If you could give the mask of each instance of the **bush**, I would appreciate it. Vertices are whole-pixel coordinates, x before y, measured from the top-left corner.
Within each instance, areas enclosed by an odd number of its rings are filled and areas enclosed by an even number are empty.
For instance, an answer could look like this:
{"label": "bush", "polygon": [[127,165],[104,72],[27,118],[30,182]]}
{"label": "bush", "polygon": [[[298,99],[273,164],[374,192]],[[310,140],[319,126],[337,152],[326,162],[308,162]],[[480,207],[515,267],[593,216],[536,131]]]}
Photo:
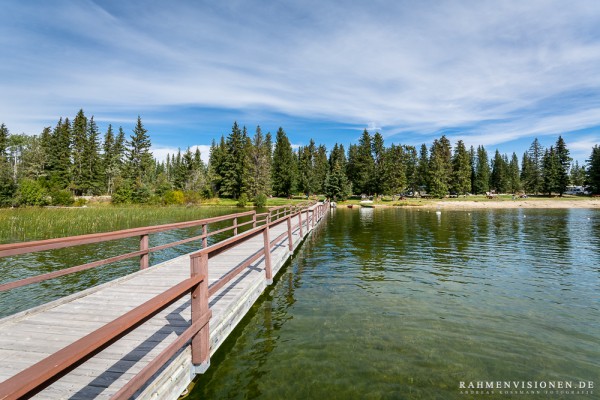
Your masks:
{"label": "bush", "polygon": [[46,197],[46,192],[39,182],[31,179],[24,179],[20,181],[19,186],[17,192],[16,201],[18,205],[42,206],[47,204]]}
{"label": "bush", "polygon": [[133,188],[131,199],[133,203],[140,204],[148,203],[151,197],[151,194],[150,190],[147,186],[142,184],[143,185],[135,185],[134,190]]}
{"label": "bush", "polygon": [[79,198],[75,200],[74,205],[77,207],[82,207],[87,205],[89,201],[83,198]]}
{"label": "bush", "polygon": [[176,190],[167,190],[163,196],[163,203],[166,205],[180,205],[184,204],[185,199],[184,194],[182,191]]}
{"label": "bush", "polygon": [[126,204],[131,203],[132,199],[132,190],[130,185],[128,181],[122,181],[115,189],[112,195],[112,204]]}
{"label": "bush", "polygon": [[74,202],[74,198],[72,194],[69,190],[64,189],[62,190],[55,189],[50,192],[51,200],[51,204],[55,206],[71,206]]}
{"label": "bush", "polygon": [[257,195],[254,200],[254,205],[257,207],[262,208],[266,206],[268,200],[266,195],[262,193],[261,193]]}
{"label": "bush", "polygon": [[202,197],[199,192],[193,191],[186,191],[185,193],[184,191],[184,195],[185,201],[184,199],[185,204],[200,204],[202,199]]}
{"label": "bush", "polygon": [[248,202],[248,198],[246,194],[247,193],[242,193],[238,199],[237,206],[240,207],[244,207],[246,206]]}

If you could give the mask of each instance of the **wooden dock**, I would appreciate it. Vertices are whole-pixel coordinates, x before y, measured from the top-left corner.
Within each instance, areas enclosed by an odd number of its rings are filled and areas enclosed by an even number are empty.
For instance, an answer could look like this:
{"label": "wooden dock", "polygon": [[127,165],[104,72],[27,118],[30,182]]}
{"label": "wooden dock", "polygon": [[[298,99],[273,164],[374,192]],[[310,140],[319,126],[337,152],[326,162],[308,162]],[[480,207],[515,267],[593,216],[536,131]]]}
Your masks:
{"label": "wooden dock", "polygon": [[[70,243],[77,245],[123,237],[140,236],[140,250],[120,256],[124,258],[139,258],[141,270],[104,284],[0,320],[0,399],[18,398],[63,399],[128,398],[176,399],[188,386],[197,374],[206,371],[211,356],[243,317],[305,237],[327,213],[328,204],[317,203],[303,207],[282,207],[265,214],[247,213],[192,222],[184,226],[203,226],[203,236],[188,239],[201,241],[200,251],[148,267],[148,254],[166,247],[148,248],[148,235],[173,227],[181,227],[184,223],[166,226],[116,232],[109,236],[88,235],[70,238]],[[31,242],[29,248],[23,244],[0,245],[0,257],[69,246],[64,241],[54,239],[49,241]],[[211,233],[233,230],[234,236],[207,247],[207,239],[211,234],[207,227],[211,222],[228,219],[233,222],[232,226]],[[1,291],[55,276],[51,275],[0,285]],[[73,268],[79,270],[106,264],[107,259]],[[244,217],[253,219],[241,224],[237,222]],[[243,225],[249,225],[244,232],[237,233]]]}

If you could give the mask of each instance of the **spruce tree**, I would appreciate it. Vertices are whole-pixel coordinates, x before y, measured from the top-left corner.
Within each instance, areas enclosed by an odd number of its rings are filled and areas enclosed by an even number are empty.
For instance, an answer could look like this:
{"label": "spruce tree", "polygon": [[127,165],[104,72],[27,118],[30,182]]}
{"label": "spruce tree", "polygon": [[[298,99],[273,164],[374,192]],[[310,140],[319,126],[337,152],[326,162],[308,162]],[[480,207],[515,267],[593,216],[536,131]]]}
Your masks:
{"label": "spruce tree", "polygon": [[314,169],[315,191],[318,193],[324,193],[325,183],[326,178],[329,170],[329,164],[327,156],[327,151],[325,145],[319,145],[316,152],[314,163]]}
{"label": "spruce tree", "polygon": [[104,174],[104,170],[99,151],[99,132],[93,116],[89,120],[87,129],[83,155],[83,162],[82,179],[80,188],[83,194],[92,195],[96,195],[100,194],[103,188]]}
{"label": "spruce tree", "polygon": [[587,170],[587,182],[593,194],[600,194],[600,147],[597,145],[595,145],[592,150],[590,157],[587,161],[588,165]]}
{"label": "spruce tree", "polygon": [[49,158],[50,180],[50,186],[57,190],[68,188],[71,176],[71,127],[68,117],[63,121],[61,118],[54,129],[52,135],[51,146],[51,150]]}
{"label": "spruce tree", "polygon": [[428,149],[426,144],[422,144],[420,148],[418,164],[417,169],[417,175],[416,180],[418,187],[417,191],[421,192],[423,190],[429,186],[429,156]]}
{"label": "spruce tree", "polygon": [[474,186],[474,192],[477,194],[483,194],[489,192],[490,176],[490,167],[487,152],[484,147],[481,145],[477,147],[477,151]]}
{"label": "spruce tree", "polygon": [[550,196],[554,192],[558,192],[559,188],[559,176],[560,162],[557,154],[553,146],[549,147],[551,148],[545,150],[544,155],[542,159],[542,190]]}
{"label": "spruce tree", "polygon": [[521,190],[521,186],[519,166],[518,156],[513,152],[510,162],[508,166],[509,182],[509,190],[514,194]]}
{"label": "spruce tree", "polygon": [[508,167],[506,157],[501,155],[497,149],[494,156],[494,158],[492,161],[492,168],[490,182],[491,187],[498,193],[506,193],[508,189]]}
{"label": "spruce tree", "polygon": [[448,191],[448,177],[446,174],[448,173],[446,143],[442,143],[441,140],[435,139],[431,147],[428,168],[429,193],[433,196],[441,198],[447,195]]}
{"label": "spruce tree", "polygon": [[87,143],[88,120],[81,108],[73,121],[71,138],[72,142],[72,158],[73,162],[71,172],[72,187],[76,195],[81,195],[86,190],[84,182],[85,166],[85,151]]}
{"label": "spruce tree", "polygon": [[341,164],[341,159],[337,157],[333,162],[331,169],[327,174],[324,186],[324,192],[325,196],[333,201],[344,200],[351,194],[352,190],[351,185]]}
{"label": "spruce tree", "polygon": [[221,193],[225,196],[237,199],[243,194],[247,194],[248,170],[247,166],[248,162],[249,139],[248,139],[245,127],[241,131],[236,121],[234,124],[232,130],[225,143],[226,150],[225,155],[223,169],[223,176],[221,189]]}
{"label": "spruce tree", "polygon": [[527,192],[538,194],[542,189],[543,182],[542,171],[542,166],[544,150],[536,137],[530,147],[527,153],[527,160],[523,157],[522,179],[522,183]]}
{"label": "spruce tree", "polygon": [[[372,178],[372,189],[373,193],[384,193],[385,177],[390,173],[386,169],[394,167],[386,167],[386,156],[385,158],[386,151],[383,136],[378,132],[376,132],[372,140],[372,151],[374,163],[374,174]],[[399,149],[394,149],[396,153]]]}
{"label": "spruce tree", "polygon": [[578,161],[576,160],[570,169],[570,184],[576,186],[583,186],[585,182],[586,174],[586,170],[584,166],[579,166]]}
{"label": "spruce tree", "polygon": [[5,124],[1,124],[0,127],[0,207],[10,206],[13,201],[13,197],[16,190],[16,186],[13,178],[10,164],[8,158],[8,154],[7,150],[9,141],[9,131]]}
{"label": "spruce tree", "polygon": [[453,161],[452,189],[458,194],[467,194],[471,189],[471,169],[470,158],[463,141],[459,140],[457,143],[454,154]]}
{"label": "spruce tree", "polygon": [[222,135],[218,145],[213,139],[210,150],[208,171],[210,183],[213,195],[217,196],[222,193],[222,185],[225,172],[225,159],[226,155],[225,140]]}
{"label": "spruce tree", "polygon": [[569,174],[570,164],[572,160],[563,138],[559,136],[556,143],[555,147],[556,155],[558,159],[557,184],[557,191],[561,197],[564,192],[565,192],[569,183]]}
{"label": "spruce tree", "polygon": [[298,189],[301,190],[307,196],[315,193],[316,189],[314,161],[315,161],[316,151],[315,143],[312,138],[308,146],[303,146],[298,149],[298,181],[297,179]]}
{"label": "spruce tree", "polygon": [[144,127],[140,116],[137,117],[137,122],[129,141],[127,143],[127,176],[138,188],[145,184],[152,166],[152,154],[150,153],[151,141],[146,129]]}
{"label": "spruce tree", "polygon": [[399,145],[392,144],[389,148],[385,149],[380,165],[386,167],[381,172],[379,192],[383,194],[394,196],[403,192],[407,184],[406,167],[406,159],[403,147]]}
{"label": "spruce tree", "polygon": [[408,189],[413,192],[417,190],[418,186],[418,157],[416,147],[408,145],[403,146],[405,157],[405,165],[407,184]]}
{"label": "spruce tree", "polygon": [[283,129],[280,127],[276,135],[275,147],[273,155],[272,174],[273,192],[278,196],[291,196],[295,188],[295,173],[294,169],[295,157],[290,143]]}

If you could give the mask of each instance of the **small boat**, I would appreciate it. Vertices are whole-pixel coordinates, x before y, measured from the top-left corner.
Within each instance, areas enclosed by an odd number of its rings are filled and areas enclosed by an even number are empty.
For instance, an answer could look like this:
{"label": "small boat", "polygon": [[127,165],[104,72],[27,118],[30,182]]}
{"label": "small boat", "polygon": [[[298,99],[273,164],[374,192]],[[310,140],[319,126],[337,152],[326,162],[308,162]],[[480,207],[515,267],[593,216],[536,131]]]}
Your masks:
{"label": "small boat", "polygon": [[374,208],[375,206],[372,200],[364,200],[360,202],[361,207],[370,208]]}
{"label": "small boat", "polygon": [[349,204],[348,203],[347,208],[353,208],[353,204]]}

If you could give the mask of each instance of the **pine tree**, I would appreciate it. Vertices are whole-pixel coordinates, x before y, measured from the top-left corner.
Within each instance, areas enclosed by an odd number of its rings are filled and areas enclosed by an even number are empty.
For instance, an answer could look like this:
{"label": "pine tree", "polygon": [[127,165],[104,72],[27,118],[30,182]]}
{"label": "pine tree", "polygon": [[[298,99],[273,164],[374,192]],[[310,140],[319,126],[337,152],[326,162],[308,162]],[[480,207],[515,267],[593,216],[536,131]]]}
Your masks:
{"label": "pine tree", "polygon": [[471,188],[471,172],[470,157],[462,140],[458,140],[453,159],[453,165],[452,188],[457,194],[465,194],[469,192]]}
{"label": "pine tree", "polygon": [[407,184],[408,189],[413,192],[417,190],[418,186],[418,157],[416,147],[408,145],[403,146],[406,158],[405,159],[405,164]]}
{"label": "pine tree", "polygon": [[446,174],[448,173],[446,145],[439,140],[435,139],[431,147],[428,169],[429,177],[428,176],[429,184],[429,193],[434,196],[441,198],[447,195],[448,191],[448,178]]}
{"label": "pine tree", "polygon": [[273,189],[276,196],[291,196],[291,195],[295,189],[295,173],[294,169],[295,157],[290,143],[283,129],[280,127],[276,135],[275,149],[273,155],[272,175]]}
{"label": "pine tree", "polygon": [[394,196],[403,192],[407,184],[406,169],[406,159],[403,147],[399,145],[392,144],[389,148],[384,150],[384,154],[380,165],[385,167],[380,178],[380,184],[379,193]]}
{"label": "pine tree", "polygon": [[557,153],[552,145],[550,148],[545,150],[544,155],[542,159],[542,190],[550,196],[553,192],[558,192],[559,186],[559,176],[560,162]]}
{"label": "pine tree", "polygon": [[501,155],[498,150],[496,150],[492,164],[492,170],[491,174],[490,183],[491,187],[498,193],[506,193],[508,189],[508,167],[506,157]]}
{"label": "pine tree", "polygon": [[7,150],[9,141],[9,131],[5,124],[1,124],[0,127],[0,207],[9,206],[12,204],[16,188],[7,154]]}
{"label": "pine tree", "polygon": [[218,145],[213,139],[210,150],[208,171],[210,184],[212,189],[212,193],[217,196],[221,194],[223,178],[225,173],[225,159],[226,155],[225,140],[222,135]]}
{"label": "pine tree", "polygon": [[515,194],[521,190],[521,186],[519,166],[518,156],[513,152],[510,162],[508,166],[509,184],[509,191]]}
{"label": "pine tree", "polygon": [[319,145],[317,149],[314,161],[314,167],[315,191],[318,193],[324,193],[325,187],[325,182],[327,175],[329,171],[329,162],[327,156],[327,151],[325,145]]}
{"label": "pine tree", "polygon": [[50,185],[53,188],[58,190],[68,188],[71,176],[71,126],[68,118],[63,122],[61,118],[52,132],[51,151],[49,155]]}
{"label": "pine tree", "polygon": [[555,147],[556,155],[558,159],[557,184],[556,189],[560,196],[565,192],[569,183],[569,174],[570,164],[572,160],[569,154],[569,150],[568,150],[564,141],[561,136],[559,136],[556,143]]}
{"label": "pine tree", "polygon": [[590,157],[587,161],[588,165],[587,170],[587,181],[592,193],[595,194],[600,194],[600,147],[597,145],[595,145],[592,150]]}
{"label": "pine tree", "polygon": [[85,189],[84,187],[85,151],[87,143],[88,120],[84,113],[83,109],[81,108],[73,121],[71,138],[72,142],[72,158],[73,162],[71,172],[71,177],[72,187],[77,195],[81,195]]}
{"label": "pine tree", "polygon": [[527,192],[537,194],[542,190],[543,179],[542,174],[542,165],[544,150],[536,137],[527,152],[527,157],[523,156],[521,176],[522,185]]}
{"label": "pine tree", "polygon": [[231,134],[227,138],[225,145],[226,150],[223,168],[224,173],[222,181],[221,193],[226,196],[237,199],[243,194],[247,195],[248,157],[249,141],[245,127],[241,131],[236,121],[234,123]]}
{"label": "pine tree", "polygon": [[250,149],[250,175],[250,181],[249,194],[254,199],[260,194],[269,195],[271,191],[271,165],[270,134],[267,135],[269,139],[267,142],[267,137],[263,136],[260,126],[257,126],[255,134],[252,141],[252,145]]}
{"label": "pine tree", "polygon": [[328,172],[325,180],[324,191],[326,197],[334,201],[345,200],[352,192],[351,183],[350,183],[342,166],[341,159],[339,158],[334,160],[330,172]]}
{"label": "pine tree", "polygon": [[570,171],[570,184],[576,186],[583,186],[585,182],[586,174],[586,170],[584,166],[579,166],[577,159],[574,164],[571,166]]}
{"label": "pine tree", "polygon": [[130,139],[127,143],[127,156],[128,160],[127,169],[127,177],[138,186],[142,185],[145,183],[151,168],[152,160],[152,156],[150,152],[151,142],[147,132],[142,123],[140,115],[138,116],[136,126],[133,131],[133,135],[130,136]]}
{"label": "pine tree", "polygon": [[480,145],[477,149],[476,166],[475,171],[474,190],[475,194],[481,194],[489,192],[490,176],[490,167],[487,152],[484,147]]}
{"label": "pine tree", "polygon": [[315,141],[312,138],[308,146],[303,146],[298,149],[298,189],[308,196],[316,192],[315,170],[314,164],[316,153]]}
{"label": "pine tree", "polygon": [[384,193],[385,176],[391,173],[387,171],[386,160],[385,156],[386,152],[383,136],[378,132],[376,132],[372,141],[372,151],[374,163],[374,174],[371,180],[371,184],[373,193]]}
{"label": "pine tree", "polygon": [[336,163],[339,163],[340,167],[341,167],[342,171],[346,172],[346,167],[347,161],[343,145],[339,145],[336,142],[330,154],[329,161],[329,170],[331,171]]}
{"label": "pine tree", "polygon": [[428,149],[426,144],[422,144],[420,150],[418,163],[417,170],[417,175],[416,180],[418,187],[419,193],[422,189],[429,187],[429,156]]}
{"label": "pine tree", "polygon": [[86,138],[83,153],[83,168],[81,178],[82,178],[80,188],[83,194],[92,195],[96,195],[100,194],[103,188],[104,174],[103,164],[99,152],[99,134],[97,126],[92,115],[89,121],[86,134]]}

